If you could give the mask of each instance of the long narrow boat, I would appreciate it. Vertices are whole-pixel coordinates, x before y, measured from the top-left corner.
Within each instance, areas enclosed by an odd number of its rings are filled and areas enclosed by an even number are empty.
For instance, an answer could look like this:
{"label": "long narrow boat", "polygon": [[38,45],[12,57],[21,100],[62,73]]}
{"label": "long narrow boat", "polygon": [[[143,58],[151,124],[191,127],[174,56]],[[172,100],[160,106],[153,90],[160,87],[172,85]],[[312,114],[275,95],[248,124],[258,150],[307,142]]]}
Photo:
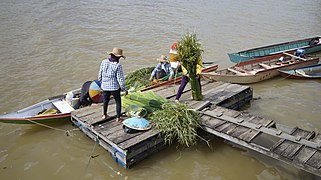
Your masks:
{"label": "long narrow boat", "polygon": [[280,74],[284,77],[294,79],[321,79],[321,64],[317,64],[309,66],[308,66],[295,69],[291,70],[279,70]]}
{"label": "long narrow boat", "polygon": [[278,59],[283,55],[276,55],[259,58],[249,61],[242,62],[228,68],[215,71],[215,72],[202,73],[203,77],[218,81],[222,81],[231,83],[244,84],[248,84],[257,82],[272,78],[279,75],[279,69],[284,70],[289,70],[298,68],[310,65],[316,64],[319,62],[319,58],[312,58],[308,57],[308,58],[293,57],[291,54],[285,53],[287,56],[291,56],[292,59],[282,62]]}
{"label": "long narrow boat", "polygon": [[[56,122],[61,121],[70,120],[71,115],[71,111],[76,110],[66,101],[66,97],[68,93],[64,93],[64,94],[49,98],[36,104],[30,106],[15,112],[0,115],[0,122],[5,123],[21,124],[44,123]],[[171,84],[180,82],[182,77],[177,77],[170,81],[166,81],[146,88],[140,91],[144,91],[163,86],[169,85]],[[218,65],[213,65],[203,69],[203,72],[208,72],[216,70],[218,67]],[[80,89],[71,91],[74,97],[78,97],[80,94]]]}
{"label": "long narrow boat", "polygon": [[314,37],[308,38],[292,41],[281,43],[250,49],[241,51],[234,53],[228,53],[231,62],[238,63],[266,56],[278,54],[282,54],[282,52],[285,52],[293,54],[294,51],[299,48],[304,49],[306,54],[313,53],[321,50],[321,36],[316,36]]}
{"label": "long narrow boat", "polygon": [[[60,121],[69,120],[71,116],[70,112],[75,109],[66,101],[66,99],[67,93],[64,93],[64,94],[52,97],[38,103],[22,109],[16,112],[13,112],[8,114],[4,114],[0,115],[0,122],[5,123],[22,124],[43,123],[47,123]],[[70,92],[74,95],[77,96],[80,94],[80,89],[77,89]]]}

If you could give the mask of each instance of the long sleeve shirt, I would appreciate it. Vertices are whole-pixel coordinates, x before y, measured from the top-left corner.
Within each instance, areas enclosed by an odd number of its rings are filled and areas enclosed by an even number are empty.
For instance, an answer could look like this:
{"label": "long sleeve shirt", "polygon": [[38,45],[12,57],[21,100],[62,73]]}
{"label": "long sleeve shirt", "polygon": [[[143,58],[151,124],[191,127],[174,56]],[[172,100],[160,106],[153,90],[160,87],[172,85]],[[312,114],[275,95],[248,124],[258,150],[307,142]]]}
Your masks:
{"label": "long sleeve shirt", "polygon": [[151,74],[151,76],[154,76],[155,75],[157,71],[161,71],[163,68],[164,70],[166,73],[167,74],[169,74],[173,76],[174,74],[174,72],[172,68],[170,63],[166,62],[165,63],[161,64],[163,63],[158,63],[154,69]]}
{"label": "long sleeve shirt", "polygon": [[123,75],[122,65],[117,62],[111,62],[107,59],[106,59],[102,61],[98,75],[98,79],[101,83],[101,86],[102,90],[107,91],[114,91],[119,89],[120,88],[124,91],[126,91],[126,87],[124,79],[124,73]]}

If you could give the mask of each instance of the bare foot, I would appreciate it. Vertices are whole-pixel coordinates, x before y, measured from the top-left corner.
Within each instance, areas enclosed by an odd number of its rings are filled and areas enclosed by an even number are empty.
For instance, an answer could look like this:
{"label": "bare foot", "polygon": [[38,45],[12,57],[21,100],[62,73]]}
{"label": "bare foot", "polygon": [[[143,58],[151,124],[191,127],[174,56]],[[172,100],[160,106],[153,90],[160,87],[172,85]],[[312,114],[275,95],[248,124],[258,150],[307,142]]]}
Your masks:
{"label": "bare foot", "polygon": [[116,117],[116,122],[122,122],[123,120],[123,118],[121,117],[117,118]]}
{"label": "bare foot", "polygon": [[104,120],[109,118],[111,116],[105,115],[103,115],[102,118]]}

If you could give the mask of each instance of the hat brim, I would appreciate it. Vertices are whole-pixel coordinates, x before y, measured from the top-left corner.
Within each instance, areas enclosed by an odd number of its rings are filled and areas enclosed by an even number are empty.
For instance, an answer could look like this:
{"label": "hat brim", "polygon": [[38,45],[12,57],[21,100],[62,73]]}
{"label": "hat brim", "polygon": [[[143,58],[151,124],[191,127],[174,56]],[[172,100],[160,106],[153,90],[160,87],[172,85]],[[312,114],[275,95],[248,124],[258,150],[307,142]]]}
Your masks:
{"label": "hat brim", "polygon": [[113,54],[115,56],[120,58],[121,57],[125,59],[126,59],[126,56],[122,55],[117,55],[112,52],[107,53],[110,55]]}
{"label": "hat brim", "polygon": [[162,62],[166,62],[167,60],[157,58],[157,61]]}

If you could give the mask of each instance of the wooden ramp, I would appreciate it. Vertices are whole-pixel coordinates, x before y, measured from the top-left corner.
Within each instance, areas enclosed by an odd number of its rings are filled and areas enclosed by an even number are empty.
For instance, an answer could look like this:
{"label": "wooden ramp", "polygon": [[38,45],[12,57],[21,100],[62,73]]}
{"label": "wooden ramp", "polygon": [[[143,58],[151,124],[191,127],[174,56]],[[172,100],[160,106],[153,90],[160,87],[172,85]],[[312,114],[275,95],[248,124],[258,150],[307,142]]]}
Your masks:
{"label": "wooden ramp", "polygon": [[304,130],[296,127],[292,128],[276,123],[272,120],[266,119],[248,114],[243,114],[240,112],[218,106],[214,106],[209,109],[202,111],[202,130],[223,138],[234,143],[253,150],[289,164],[318,176],[321,176],[321,134],[317,134],[314,132]]}
{"label": "wooden ramp", "polygon": [[[124,132],[122,123],[116,123],[113,119],[102,121],[102,108],[101,104],[96,106],[92,106],[80,109],[72,112],[72,122],[80,128],[84,133],[111,153],[116,162],[127,168],[128,168],[151,154],[161,150],[166,147],[163,137],[162,137],[157,129],[130,134]],[[249,102],[252,98],[252,89],[247,86],[242,86],[234,84],[219,82],[203,82],[202,83],[202,88],[204,99],[204,101],[191,101],[191,91],[188,84],[181,98],[181,102],[186,103],[196,109],[202,109],[207,106],[209,101],[211,104],[223,106],[229,108],[237,109]],[[159,87],[152,90],[162,96],[173,100],[176,94],[179,84],[174,85]],[[108,109],[108,114],[115,117],[115,105],[111,103]]]}

